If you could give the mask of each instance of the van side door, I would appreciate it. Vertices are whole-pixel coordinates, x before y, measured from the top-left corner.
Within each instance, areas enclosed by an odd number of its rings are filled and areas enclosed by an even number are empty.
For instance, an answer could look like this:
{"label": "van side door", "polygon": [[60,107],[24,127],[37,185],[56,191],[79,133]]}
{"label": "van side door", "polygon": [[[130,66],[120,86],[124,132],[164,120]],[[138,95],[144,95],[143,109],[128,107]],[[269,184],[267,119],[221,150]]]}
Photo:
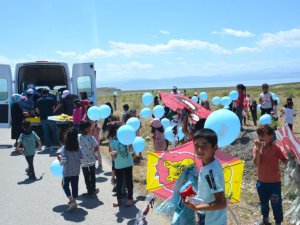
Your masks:
{"label": "van side door", "polygon": [[82,92],[84,96],[85,92],[86,93],[89,100],[95,104],[93,105],[97,105],[97,101],[96,82],[96,72],[94,69],[94,64],[92,63],[78,63],[73,65],[72,72],[72,79],[73,93],[78,95],[80,96]]}
{"label": "van side door", "polygon": [[10,106],[9,101],[12,94],[12,78],[11,69],[9,65],[0,64],[0,113],[0,128],[6,128],[10,127],[11,121],[11,117]]}

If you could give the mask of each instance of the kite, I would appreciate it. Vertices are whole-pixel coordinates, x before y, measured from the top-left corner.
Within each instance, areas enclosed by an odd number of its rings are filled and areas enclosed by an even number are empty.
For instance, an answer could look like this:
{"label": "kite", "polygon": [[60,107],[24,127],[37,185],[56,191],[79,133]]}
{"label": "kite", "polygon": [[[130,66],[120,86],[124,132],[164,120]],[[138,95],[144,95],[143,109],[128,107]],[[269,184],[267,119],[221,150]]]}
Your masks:
{"label": "kite", "polygon": [[[157,151],[148,153],[147,182],[146,189],[160,198],[164,200],[172,196],[176,182],[184,170],[184,168],[195,164],[199,169],[203,166],[201,162],[194,153],[194,146],[192,141],[168,151]],[[225,195],[231,203],[239,202],[240,198],[243,171],[244,169],[244,162],[218,149],[215,156],[218,159],[223,168],[225,184]]]}
{"label": "kite", "polygon": [[185,109],[189,111],[191,116],[193,120],[198,121],[201,119],[205,119],[209,116],[211,112],[202,106],[185,96],[180,94],[171,94],[163,92],[159,92],[162,99],[162,102],[173,111],[183,110]]}

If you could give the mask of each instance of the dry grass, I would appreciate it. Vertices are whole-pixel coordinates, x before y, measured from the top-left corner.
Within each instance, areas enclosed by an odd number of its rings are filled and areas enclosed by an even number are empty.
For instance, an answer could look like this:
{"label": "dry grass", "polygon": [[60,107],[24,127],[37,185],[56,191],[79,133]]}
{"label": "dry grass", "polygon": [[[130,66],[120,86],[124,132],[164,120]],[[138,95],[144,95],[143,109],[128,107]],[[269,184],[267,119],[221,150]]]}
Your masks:
{"label": "dry grass", "polygon": [[[247,171],[243,178],[241,201],[237,204],[230,206],[234,213],[242,224],[253,224],[256,220],[260,218],[260,213],[259,202],[255,187],[256,177],[254,166],[252,171]],[[290,84],[283,84],[270,86],[270,91],[275,93],[279,97],[281,101],[277,108],[282,110],[286,97],[293,97],[294,105],[294,109],[298,112],[300,112],[300,83],[292,83]],[[152,151],[153,144],[151,139],[147,144],[147,148],[142,154],[145,159],[140,161],[141,162],[133,167],[135,189],[141,194],[148,194],[145,188],[146,180],[146,174],[147,166],[146,157],[147,151]],[[119,92],[117,107],[117,111],[113,113],[117,115],[122,115],[122,105],[127,103],[131,108],[135,108],[138,112],[143,108],[141,101],[142,94],[145,92],[137,91],[129,91],[127,92]],[[203,91],[207,92],[210,100],[215,96],[219,96],[221,97],[228,93],[236,88],[207,88],[202,90],[194,89],[187,89],[188,95],[192,96],[195,91],[199,93]],[[112,92],[108,93],[104,93],[99,90],[99,95],[98,99],[99,105],[108,101],[113,102]],[[150,132],[149,121],[149,120],[142,120],[142,127],[139,134],[144,137],[151,136]],[[247,87],[247,91],[253,99],[258,100],[258,97],[261,92],[261,87]],[[300,115],[298,114],[295,119],[294,128],[294,133],[300,138]],[[284,209],[287,209],[290,195],[283,188]],[[235,224],[230,214],[229,215],[228,224]],[[279,126],[283,124],[282,118],[279,118]],[[155,95],[159,92],[157,91],[150,91]],[[249,128],[256,129],[253,126]],[[168,92],[170,90],[164,90]],[[286,221],[284,224],[288,224]]]}

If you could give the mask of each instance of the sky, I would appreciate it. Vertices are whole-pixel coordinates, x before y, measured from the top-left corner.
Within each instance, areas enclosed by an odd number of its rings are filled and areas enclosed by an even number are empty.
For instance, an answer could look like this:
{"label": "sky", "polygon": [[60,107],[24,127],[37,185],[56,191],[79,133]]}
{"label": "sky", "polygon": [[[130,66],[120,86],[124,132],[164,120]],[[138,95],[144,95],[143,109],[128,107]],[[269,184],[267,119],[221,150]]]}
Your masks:
{"label": "sky", "polygon": [[[70,0],[36,1],[32,0],[22,1],[11,0],[1,2],[0,25],[1,32],[0,59],[0,64],[11,64],[13,72],[16,63],[43,60],[67,62],[71,68],[73,63],[84,62],[94,62],[97,73],[97,86],[120,86],[123,81],[128,84],[127,89],[139,79],[141,89],[143,85],[142,79],[159,81],[169,79],[164,85],[169,86],[176,84],[176,79],[192,76],[218,83],[218,78],[221,76],[235,83],[234,76],[238,77],[243,74],[241,82],[247,83],[247,77],[253,75],[257,81],[267,78],[272,78],[272,73],[278,73],[287,74],[300,72],[300,1],[296,0],[281,1],[277,0],[234,0],[230,1],[174,0]],[[287,77],[283,75],[276,81],[283,82]]]}

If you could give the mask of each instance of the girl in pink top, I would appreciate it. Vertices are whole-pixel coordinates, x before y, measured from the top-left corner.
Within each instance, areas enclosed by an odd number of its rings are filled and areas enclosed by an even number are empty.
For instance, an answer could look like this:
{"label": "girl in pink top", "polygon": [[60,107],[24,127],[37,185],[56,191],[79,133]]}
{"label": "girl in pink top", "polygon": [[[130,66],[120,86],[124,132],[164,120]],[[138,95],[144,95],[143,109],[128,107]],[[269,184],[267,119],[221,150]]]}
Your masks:
{"label": "girl in pink top", "polygon": [[72,117],[73,115],[73,125],[77,130],[79,133],[79,126],[82,119],[82,110],[81,103],[79,99],[75,99],[77,100],[74,100],[73,108],[73,112]]}
{"label": "girl in pink top", "polygon": [[167,147],[165,138],[164,133],[164,129],[160,121],[160,119],[156,118],[155,118],[151,121],[150,125],[152,129],[154,144],[154,150],[159,150],[161,151],[166,150]]}

